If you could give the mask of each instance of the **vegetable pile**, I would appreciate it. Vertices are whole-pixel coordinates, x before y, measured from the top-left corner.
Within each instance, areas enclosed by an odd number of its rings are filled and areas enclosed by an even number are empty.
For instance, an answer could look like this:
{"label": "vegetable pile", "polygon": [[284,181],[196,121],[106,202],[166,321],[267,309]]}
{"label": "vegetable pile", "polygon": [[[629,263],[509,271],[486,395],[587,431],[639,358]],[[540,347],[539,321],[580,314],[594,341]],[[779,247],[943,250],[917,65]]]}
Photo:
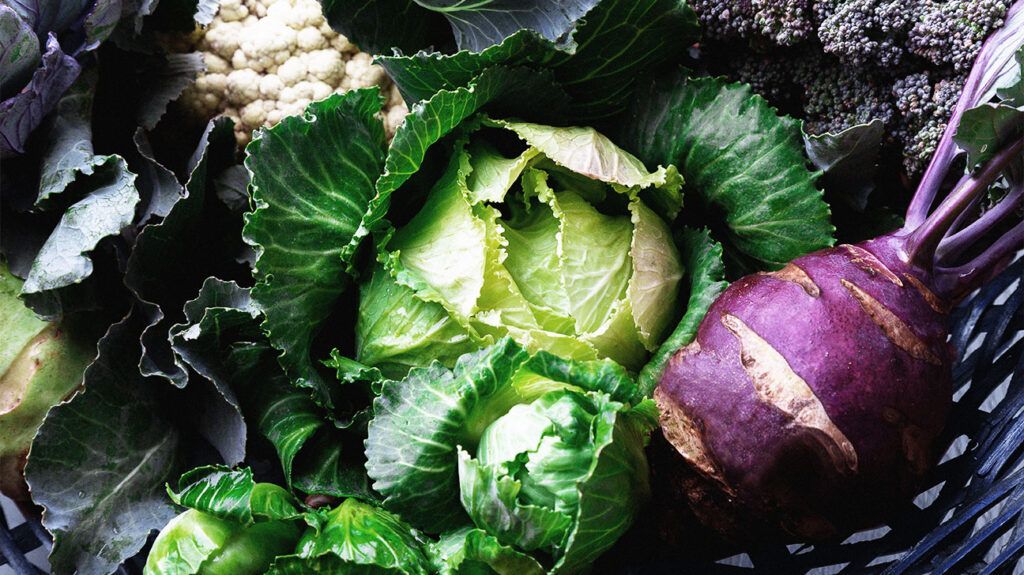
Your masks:
{"label": "vegetable pile", "polygon": [[1024,2],[916,2],[901,6],[855,0],[827,2],[536,1],[515,9],[498,2],[292,0],[36,3],[0,1],[0,54],[15,64],[3,71],[4,182],[0,247],[0,487],[54,536],[49,561],[54,573],[110,574],[127,562],[148,575],[358,573],[442,574],[615,572],[610,551],[622,537],[653,532],[670,554],[687,554],[685,533],[696,528],[733,542],[835,540],[890,519],[932,473],[951,401],[951,367],[959,351],[947,344],[948,313],[958,300],[1005,268],[1023,243],[1024,160]]}

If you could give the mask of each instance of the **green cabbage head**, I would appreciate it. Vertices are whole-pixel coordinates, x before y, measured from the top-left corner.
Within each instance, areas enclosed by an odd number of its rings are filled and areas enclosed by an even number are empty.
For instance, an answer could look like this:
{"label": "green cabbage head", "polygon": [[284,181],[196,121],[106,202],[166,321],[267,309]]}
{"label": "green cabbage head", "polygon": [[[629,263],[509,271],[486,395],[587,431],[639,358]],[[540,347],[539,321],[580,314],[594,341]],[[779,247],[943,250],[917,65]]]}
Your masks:
{"label": "green cabbage head", "polygon": [[624,533],[649,495],[648,465],[643,448],[658,419],[653,402],[641,394],[627,370],[610,360],[569,360],[543,351],[531,354],[507,336],[489,348],[461,357],[452,371],[437,363],[410,371],[405,379],[384,382],[369,425],[366,443],[367,470],[376,491],[385,496],[384,506],[427,532],[443,534],[435,550],[445,572],[458,573],[476,564],[515,566],[498,572],[569,574],[583,572]]}
{"label": "green cabbage head", "polygon": [[480,349],[508,335],[531,351],[545,350],[565,358],[583,360],[609,358],[632,370],[638,369],[663,339],[667,328],[677,317],[677,287],[684,270],[664,217],[673,218],[681,206],[681,178],[672,166],[649,172],[640,161],[591,128],[555,128],[526,123],[484,120],[481,127],[456,142],[451,160],[418,212],[408,222],[378,239],[378,267],[362,288],[356,334],[358,359],[393,377],[403,377],[410,367],[426,365],[436,359],[451,368],[460,355]]}

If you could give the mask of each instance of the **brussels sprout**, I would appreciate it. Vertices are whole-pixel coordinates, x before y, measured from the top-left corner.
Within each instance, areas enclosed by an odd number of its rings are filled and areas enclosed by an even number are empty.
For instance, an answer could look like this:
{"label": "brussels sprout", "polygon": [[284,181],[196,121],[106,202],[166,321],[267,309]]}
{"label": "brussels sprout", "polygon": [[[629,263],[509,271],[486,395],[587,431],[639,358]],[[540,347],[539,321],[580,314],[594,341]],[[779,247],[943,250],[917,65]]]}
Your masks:
{"label": "brussels sprout", "polygon": [[168,491],[172,500],[180,505],[191,508],[171,520],[158,535],[149,554],[143,575],[253,575],[265,573],[276,557],[293,552],[295,545],[301,534],[299,520],[301,516],[294,498],[284,489],[271,483],[255,483],[249,469],[233,471],[224,467],[215,466],[198,468],[182,475],[179,492]]}
{"label": "brussels sprout", "polygon": [[23,475],[24,464],[33,439],[48,410],[81,386],[84,370],[96,355],[95,342],[76,328],[40,320],[19,299],[22,282],[8,272],[4,264],[0,263],[0,368],[0,490],[13,499],[27,501],[28,494]]}
{"label": "brussels sprout", "polygon": [[[582,572],[628,528],[637,509],[648,496],[648,471],[644,448],[650,430],[657,424],[653,401],[643,398],[626,370],[610,360],[580,361],[563,359],[543,351],[532,355],[507,336],[490,348],[461,357],[453,371],[438,364],[411,370],[405,380],[385,382],[376,401],[366,443],[367,469],[377,491],[387,496],[383,504],[429,532],[445,532],[470,522],[494,542],[464,540],[442,545],[444,556],[459,559],[450,565],[452,573],[467,554],[521,561],[509,552],[536,554],[554,573]],[[507,546],[511,551],[501,553],[495,546]]]}
{"label": "brussels sprout", "polygon": [[144,571],[144,575],[256,575],[265,573],[275,557],[292,552],[296,541],[300,535],[300,528],[293,522],[275,522],[255,523],[248,525],[218,518],[191,508],[171,520],[157,538],[150,552]]}
{"label": "brussels sprout", "polygon": [[[555,128],[525,123],[486,121],[484,127],[457,143],[449,164],[417,214],[405,225],[379,239],[379,265],[362,289],[356,332],[358,360],[393,377],[403,377],[410,367],[426,365],[435,358],[450,368],[460,355],[482,348],[508,334],[531,351],[545,350],[572,359],[610,358],[631,369],[638,369],[663,339],[666,330],[677,317],[677,288],[683,269],[664,216],[673,217],[679,211],[681,179],[672,167],[651,173],[639,161],[590,128]],[[512,154],[498,149],[509,131],[519,137]]]}

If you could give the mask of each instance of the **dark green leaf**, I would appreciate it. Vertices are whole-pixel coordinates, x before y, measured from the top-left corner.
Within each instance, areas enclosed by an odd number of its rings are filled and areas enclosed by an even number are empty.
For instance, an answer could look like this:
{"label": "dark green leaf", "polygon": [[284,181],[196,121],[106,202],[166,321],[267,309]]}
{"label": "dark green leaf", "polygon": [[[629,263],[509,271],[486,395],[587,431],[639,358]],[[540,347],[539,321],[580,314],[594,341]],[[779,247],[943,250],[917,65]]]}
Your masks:
{"label": "dark green leaf", "polygon": [[168,104],[179,97],[186,87],[192,83],[200,72],[206,70],[202,54],[198,52],[169,54],[161,57],[163,65],[156,67],[151,76],[147,80],[145,87],[145,93],[140,96],[140,103],[137,120],[140,126],[148,130],[155,127],[166,111]]}
{"label": "dark green leaf", "polygon": [[457,46],[463,50],[480,51],[501,41],[521,29],[529,30],[552,42],[567,42],[578,20],[591,10],[600,0],[482,0],[470,3],[460,0],[417,0],[418,4],[428,9],[442,14],[447,18],[453,29]]}
{"label": "dark green leaf", "polygon": [[245,391],[249,404],[249,409],[255,417],[261,432],[276,447],[286,478],[292,486],[305,492],[366,499],[375,499],[368,482],[358,438],[351,431],[335,427],[326,412],[310,398],[308,391],[291,386],[281,372],[273,373],[273,364],[265,364],[260,374],[261,380],[250,383],[250,388]]}
{"label": "dark green leaf", "polygon": [[52,318],[60,316],[65,310],[64,293],[89,278],[93,271],[93,261],[89,255],[103,238],[115,235],[132,223],[140,195],[134,185],[136,176],[128,170],[126,163],[120,156],[110,156],[103,169],[90,177],[89,184],[94,187],[86,196],[69,207],[41,249],[33,263],[22,292],[27,304],[41,315]]}
{"label": "dark green leaf", "polygon": [[257,248],[256,281],[253,296],[267,315],[264,326],[274,347],[282,351],[281,362],[289,376],[301,386],[313,388],[320,403],[330,405],[330,396],[310,357],[310,347],[317,330],[348,283],[346,271],[354,250],[345,250],[355,236],[374,192],[374,183],[384,166],[384,129],[376,115],[382,105],[377,89],[353,91],[311,104],[303,116],[288,117],[275,127],[258,131],[247,149],[245,164],[250,173],[256,211],[248,215],[244,231],[245,239]]}
{"label": "dark green leaf", "polygon": [[675,163],[685,180],[684,190],[700,198],[710,213],[720,210],[724,215],[728,247],[773,269],[804,253],[832,245],[834,228],[829,221],[829,208],[814,185],[817,174],[808,170],[800,137],[799,122],[788,117],[779,117],[763,98],[754,94],[746,84],[730,84],[715,78],[687,78],[678,76],[653,83],[636,98],[625,121],[623,145],[650,165]]}
{"label": "dark green leaf", "polygon": [[868,123],[855,125],[836,133],[825,133],[816,135],[804,134],[804,145],[807,155],[815,166],[822,171],[826,193],[862,213],[867,206],[868,196],[874,188],[874,178],[877,167],[876,163],[881,147],[885,124],[877,118]]}
{"label": "dark green leaf", "polygon": [[35,502],[45,507],[44,525],[56,538],[49,560],[55,574],[105,575],[140,550],[151,530],[160,528],[176,514],[162,486],[178,469],[180,432],[162,415],[161,403],[152,383],[139,376],[137,342],[143,326],[136,313],[112,326],[99,345],[99,356],[85,373],[85,392],[52,409],[37,436],[25,471]]}
{"label": "dark green leaf", "polygon": [[451,44],[451,32],[444,18],[439,14],[424,9],[414,0],[321,0],[323,13],[331,26],[346,37],[363,51],[374,54],[389,53],[393,48],[406,52],[412,52],[428,46],[444,48]]}
{"label": "dark green leaf", "polygon": [[143,128],[138,128],[132,137],[141,161],[137,163],[138,173],[136,184],[141,196],[140,206],[137,211],[136,225],[141,226],[149,223],[153,217],[162,218],[166,216],[184,193],[185,189],[178,181],[174,173],[156,159],[148,134]]}
{"label": "dark green leaf", "polygon": [[[574,104],[568,112],[572,119],[582,121],[618,114],[635,91],[638,80],[656,67],[678,60],[699,36],[696,15],[687,5],[676,0],[644,0],[628,2],[606,0],[597,4],[577,26],[570,43],[558,44],[527,29],[511,35],[500,44],[478,52],[462,51],[449,55],[425,52],[409,56],[387,56],[379,59],[409,102],[427,99],[438,90],[450,90],[467,85],[484,70],[494,65],[543,67],[552,71],[557,85],[570,95]],[[544,110],[529,110],[533,115]]]}
{"label": "dark green leaf", "polygon": [[176,364],[168,336],[168,329],[181,318],[181,309],[185,302],[196,294],[207,277],[234,263],[234,250],[230,248],[239,241],[221,241],[225,231],[231,230],[229,211],[211,193],[212,173],[234,162],[235,144],[232,122],[226,118],[219,118],[208,125],[193,155],[195,162],[185,188],[186,194],[175,203],[161,222],[149,225],[140,233],[127,264],[125,283],[140,299],[153,323],[142,336],[143,355],[140,367],[143,374],[164,377],[179,387],[187,384],[188,374],[184,368]]}
{"label": "dark green leaf", "polygon": [[112,156],[95,155],[92,140],[92,109],[97,77],[95,70],[86,70],[72,87],[58,102],[45,130],[47,134],[41,159],[39,189],[35,207],[44,210],[66,206],[77,198],[70,200],[60,195],[80,176],[88,176],[114,160]]}
{"label": "dark green leaf", "polygon": [[969,170],[975,169],[992,158],[995,153],[999,151],[1001,145],[1024,134],[1024,104],[1017,107],[1002,103],[986,103],[965,111],[955,132],[954,139],[958,146],[967,152]]}
{"label": "dark green leaf", "polygon": [[681,250],[687,275],[686,279],[689,286],[689,298],[685,314],[674,330],[639,374],[638,383],[641,392],[646,396],[651,396],[669,359],[681,348],[690,343],[695,337],[699,326],[711,305],[720,294],[724,291],[728,284],[724,279],[724,267],[722,259],[722,246],[713,240],[707,230],[696,230],[684,228],[681,235]]}

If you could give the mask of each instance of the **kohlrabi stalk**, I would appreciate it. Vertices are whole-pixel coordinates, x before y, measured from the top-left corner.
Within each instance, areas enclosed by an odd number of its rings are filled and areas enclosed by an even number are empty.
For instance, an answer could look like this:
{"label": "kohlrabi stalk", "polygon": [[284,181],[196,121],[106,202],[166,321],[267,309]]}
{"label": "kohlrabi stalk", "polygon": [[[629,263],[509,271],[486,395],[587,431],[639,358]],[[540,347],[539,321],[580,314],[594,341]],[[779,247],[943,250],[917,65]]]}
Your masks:
{"label": "kohlrabi stalk", "polygon": [[[1024,139],[1018,131],[986,152],[989,159],[959,179],[942,201],[932,209],[958,152],[954,137],[965,111],[988,102],[1024,41],[1024,0],[1012,5],[1003,28],[992,35],[983,46],[935,156],[915,194],[902,229],[856,245],[842,245],[796,258],[779,271],[751,275],[737,280],[712,303],[692,342],[677,351],[666,366],[655,393],[664,437],[677,455],[660,474],[702,520],[730,536],[829,538],[879,522],[917,493],[938,456],[936,443],[952,402],[952,366],[956,353],[948,343],[948,311],[959,298],[1000,271],[1024,245],[1024,221],[1001,231],[1022,203],[1022,185],[1010,176],[1012,164],[1024,157]],[[1009,191],[980,217],[975,215],[984,195],[1001,176],[1009,182]],[[673,500],[672,492],[654,497]]]}

